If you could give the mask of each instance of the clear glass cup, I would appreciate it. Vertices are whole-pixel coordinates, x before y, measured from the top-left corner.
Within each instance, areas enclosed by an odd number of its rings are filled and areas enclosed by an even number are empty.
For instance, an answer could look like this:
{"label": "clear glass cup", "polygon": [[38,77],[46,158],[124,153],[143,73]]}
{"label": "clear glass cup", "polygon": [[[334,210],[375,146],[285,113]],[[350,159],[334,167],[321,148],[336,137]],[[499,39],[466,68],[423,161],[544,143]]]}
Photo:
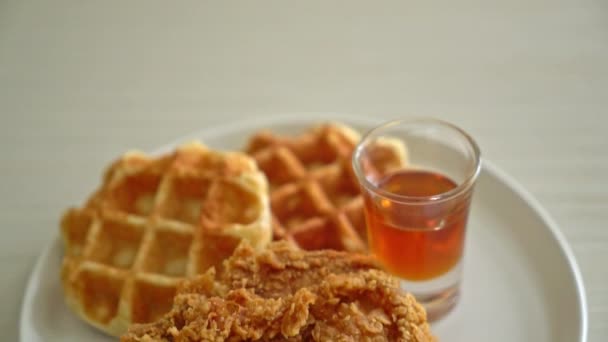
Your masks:
{"label": "clear glass cup", "polygon": [[[434,119],[413,119],[392,121],[369,131],[358,144],[353,155],[353,168],[364,195],[368,240],[371,252],[388,272],[400,278],[403,288],[411,293],[425,306],[429,320],[433,321],[442,317],[454,307],[458,301],[467,221],[474,185],[481,168],[480,151],[475,141],[463,130],[449,123]],[[401,151],[407,161],[402,165],[388,168],[378,145],[391,146],[396,151]]]}

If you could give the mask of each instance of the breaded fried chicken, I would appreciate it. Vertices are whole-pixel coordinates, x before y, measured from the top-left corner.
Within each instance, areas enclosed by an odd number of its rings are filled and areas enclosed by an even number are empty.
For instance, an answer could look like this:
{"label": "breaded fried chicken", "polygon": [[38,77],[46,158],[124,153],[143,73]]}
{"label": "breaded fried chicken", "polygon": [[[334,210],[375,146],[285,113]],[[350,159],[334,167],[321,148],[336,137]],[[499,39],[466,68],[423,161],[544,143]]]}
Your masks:
{"label": "breaded fried chicken", "polygon": [[366,256],[334,251],[320,251],[308,252],[293,249],[285,243],[272,243],[268,249],[257,253],[245,244],[241,245],[227,261],[221,275],[212,270],[197,278],[186,282],[175,297],[172,311],[159,321],[151,324],[135,325],[122,338],[122,342],[141,341],[375,341],[435,341],[429,330],[424,310],[412,296],[400,290],[396,279],[376,268],[373,259]]}

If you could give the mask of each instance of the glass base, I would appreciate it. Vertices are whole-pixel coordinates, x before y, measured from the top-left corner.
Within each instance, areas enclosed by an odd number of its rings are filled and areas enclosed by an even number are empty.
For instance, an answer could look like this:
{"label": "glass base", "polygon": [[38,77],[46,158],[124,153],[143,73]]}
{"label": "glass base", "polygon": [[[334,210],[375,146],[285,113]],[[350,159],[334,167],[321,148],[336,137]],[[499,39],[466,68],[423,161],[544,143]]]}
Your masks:
{"label": "glass base", "polygon": [[432,297],[422,298],[418,301],[425,307],[427,314],[427,320],[430,322],[434,322],[442,318],[450,312],[456,305],[459,299],[459,295],[460,295],[458,286],[455,286],[436,294]]}
{"label": "glass base", "polygon": [[460,279],[462,272],[462,261],[447,273],[439,277],[426,281],[410,281],[401,279],[400,284],[401,288],[413,294],[417,300],[425,309],[427,313],[427,321],[433,322],[442,318],[450,312],[457,304],[460,296]]}

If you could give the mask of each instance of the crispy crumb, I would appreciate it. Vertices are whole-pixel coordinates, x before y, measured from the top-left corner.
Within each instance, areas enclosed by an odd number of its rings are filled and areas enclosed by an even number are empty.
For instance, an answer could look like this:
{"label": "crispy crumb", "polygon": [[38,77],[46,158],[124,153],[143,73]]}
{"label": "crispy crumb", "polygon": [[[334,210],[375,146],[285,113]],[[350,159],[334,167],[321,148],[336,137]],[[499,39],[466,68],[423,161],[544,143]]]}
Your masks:
{"label": "crispy crumb", "polygon": [[245,244],[241,245],[225,263],[222,273],[218,274],[212,271],[183,284],[175,298],[172,311],[156,323],[133,326],[122,338],[122,342],[145,341],[183,342],[190,341],[395,341],[412,342],[435,341],[430,331],[425,312],[412,296],[400,290],[396,279],[376,268],[373,260],[367,256],[331,251],[306,252],[292,249],[285,243],[274,243],[266,251],[258,252]]}

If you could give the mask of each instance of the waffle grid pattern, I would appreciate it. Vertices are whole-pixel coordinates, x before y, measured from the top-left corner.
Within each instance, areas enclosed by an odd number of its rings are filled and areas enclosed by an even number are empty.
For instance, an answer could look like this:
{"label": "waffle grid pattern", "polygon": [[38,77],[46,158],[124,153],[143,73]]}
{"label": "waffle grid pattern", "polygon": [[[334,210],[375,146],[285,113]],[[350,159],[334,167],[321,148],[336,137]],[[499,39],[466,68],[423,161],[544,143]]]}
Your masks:
{"label": "waffle grid pattern", "polygon": [[[346,126],[332,123],[318,126],[292,137],[277,135],[269,131],[260,132],[253,137],[246,148],[246,152],[252,155],[269,180],[271,192],[270,194],[273,217],[273,235],[275,240],[286,240],[299,247],[308,250],[329,249],[351,251],[363,251],[367,248],[365,220],[363,210],[363,199],[351,165],[352,154],[359,137],[358,133]],[[402,165],[404,161],[402,152],[397,149],[389,148],[384,163],[388,165]]]}
{"label": "waffle grid pattern", "polygon": [[68,304],[88,322],[113,335],[121,335],[131,323],[151,322],[170,310],[177,285],[183,279],[206,271],[209,266],[218,266],[225,257],[229,256],[241,237],[247,237],[254,246],[263,247],[270,239],[270,221],[266,181],[252,159],[243,154],[221,154],[213,152],[197,144],[182,147],[172,155],[155,159],[151,159],[139,154],[128,154],[110,167],[104,178],[104,184],[82,209],[69,209],[62,218],[62,234],[66,248],[62,271],[62,277]]}

